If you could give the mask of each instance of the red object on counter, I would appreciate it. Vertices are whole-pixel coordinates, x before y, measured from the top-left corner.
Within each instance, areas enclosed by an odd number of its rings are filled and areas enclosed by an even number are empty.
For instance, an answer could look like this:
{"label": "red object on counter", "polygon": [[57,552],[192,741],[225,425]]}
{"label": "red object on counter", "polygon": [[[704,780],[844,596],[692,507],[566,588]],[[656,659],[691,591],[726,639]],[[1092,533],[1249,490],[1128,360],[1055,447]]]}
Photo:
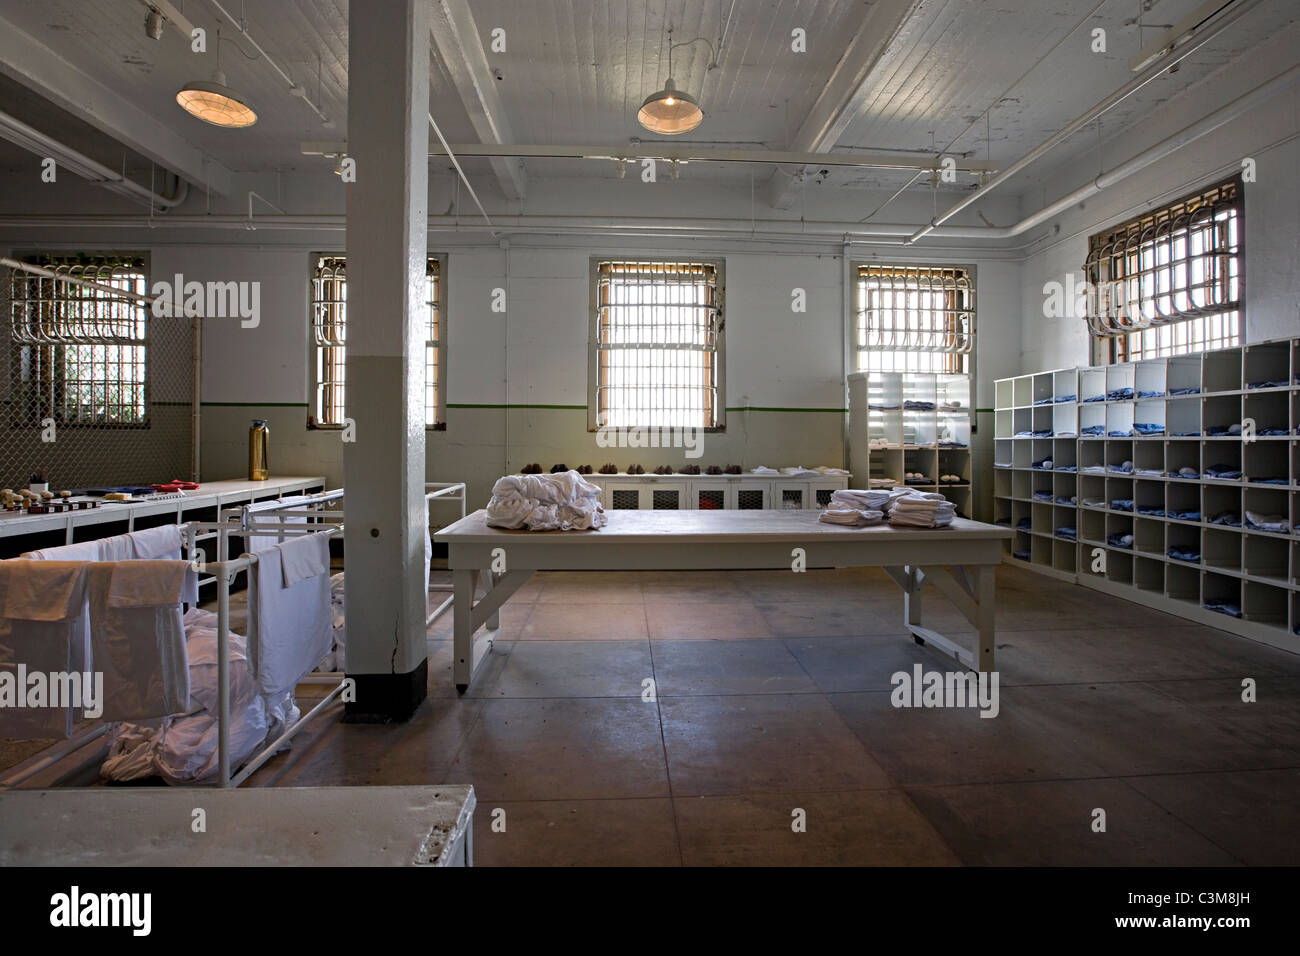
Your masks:
{"label": "red object on counter", "polygon": [[168,493],[185,490],[196,490],[200,488],[200,484],[190,481],[177,479],[167,483],[155,484],[150,486],[156,491]]}

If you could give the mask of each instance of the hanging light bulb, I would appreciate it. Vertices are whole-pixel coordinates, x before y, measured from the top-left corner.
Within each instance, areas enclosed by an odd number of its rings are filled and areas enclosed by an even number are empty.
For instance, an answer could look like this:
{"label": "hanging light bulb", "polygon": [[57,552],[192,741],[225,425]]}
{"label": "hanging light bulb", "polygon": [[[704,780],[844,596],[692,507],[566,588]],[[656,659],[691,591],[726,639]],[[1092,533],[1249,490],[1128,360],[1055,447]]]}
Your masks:
{"label": "hanging light bulb", "polygon": [[638,122],[649,131],[667,135],[675,135],[687,132],[699,126],[703,119],[703,112],[694,99],[676,88],[673,79],[669,77],[663,89],[650,95],[643,103],[637,115]]}
{"label": "hanging light bulb", "polygon": [[217,68],[212,80],[187,82],[176,95],[177,104],[187,112],[206,123],[225,128],[247,128],[257,123],[257,114],[245,97],[228,86],[225,75],[220,71],[220,49],[221,35],[217,34]]}

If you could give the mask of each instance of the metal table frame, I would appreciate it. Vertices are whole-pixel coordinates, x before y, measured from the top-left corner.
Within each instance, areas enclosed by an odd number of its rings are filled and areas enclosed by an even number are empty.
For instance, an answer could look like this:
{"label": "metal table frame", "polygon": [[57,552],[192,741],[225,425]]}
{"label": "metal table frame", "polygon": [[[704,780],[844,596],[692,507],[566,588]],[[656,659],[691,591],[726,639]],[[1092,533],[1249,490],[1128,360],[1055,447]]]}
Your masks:
{"label": "metal table frame", "polygon": [[[708,570],[791,569],[794,549],[803,548],[807,568],[882,567],[904,592],[904,625],[918,643],[932,645],[966,667],[980,671],[994,670],[995,572],[1011,530],[960,518],[942,529],[908,529],[883,526],[853,528],[821,523],[814,511],[610,512],[605,529],[573,533],[510,531],[488,527],[482,509],[439,532],[433,540],[447,544],[454,591],[454,679],[459,692],[466,691],[495,638],[501,606],[538,570]],[[978,632],[973,650],[922,624],[922,587],[928,581],[953,602]],[[486,594],[474,602],[480,580],[486,581]],[[492,572],[494,561],[505,569]]]}

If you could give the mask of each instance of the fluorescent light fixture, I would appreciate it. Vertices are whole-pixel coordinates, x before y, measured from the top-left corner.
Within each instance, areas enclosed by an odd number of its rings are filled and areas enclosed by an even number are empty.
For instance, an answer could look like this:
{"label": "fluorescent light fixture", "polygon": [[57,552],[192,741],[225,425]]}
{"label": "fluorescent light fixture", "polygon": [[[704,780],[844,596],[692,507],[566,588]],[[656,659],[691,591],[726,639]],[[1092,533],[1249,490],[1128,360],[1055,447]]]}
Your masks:
{"label": "fluorescent light fixture", "polygon": [[218,73],[214,80],[188,82],[176,95],[176,101],[186,112],[209,124],[225,128],[246,128],[257,123],[257,114],[244,97],[226,85],[224,74]]}
{"label": "fluorescent light fixture", "polygon": [[675,88],[673,80],[669,77],[663,89],[653,94],[644,101],[637,115],[639,123],[649,131],[667,135],[675,135],[691,131],[700,125],[704,114],[693,98]]}

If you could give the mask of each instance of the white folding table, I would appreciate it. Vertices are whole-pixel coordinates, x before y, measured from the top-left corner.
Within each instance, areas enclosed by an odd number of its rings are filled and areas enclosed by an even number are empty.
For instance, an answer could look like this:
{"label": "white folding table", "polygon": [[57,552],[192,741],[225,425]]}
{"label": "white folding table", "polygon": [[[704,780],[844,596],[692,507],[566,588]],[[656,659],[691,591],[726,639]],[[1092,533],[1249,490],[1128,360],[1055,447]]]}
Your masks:
{"label": "white folding table", "polygon": [[[434,535],[434,540],[447,544],[454,591],[454,681],[464,693],[499,628],[499,608],[537,570],[591,570],[793,569],[800,549],[806,569],[881,566],[903,590],[904,624],[917,642],[934,646],[969,668],[987,672],[994,669],[995,570],[1011,532],[1008,528],[962,519],[940,529],[910,529],[881,526],[853,528],[819,522],[817,511],[805,510],[708,511],[611,511],[606,526],[594,531],[546,532],[510,531],[487,526],[485,510],[476,511]],[[976,646],[972,650],[922,624],[922,586],[928,579],[955,604],[976,629]],[[486,579],[486,594],[474,602],[480,578]]]}

